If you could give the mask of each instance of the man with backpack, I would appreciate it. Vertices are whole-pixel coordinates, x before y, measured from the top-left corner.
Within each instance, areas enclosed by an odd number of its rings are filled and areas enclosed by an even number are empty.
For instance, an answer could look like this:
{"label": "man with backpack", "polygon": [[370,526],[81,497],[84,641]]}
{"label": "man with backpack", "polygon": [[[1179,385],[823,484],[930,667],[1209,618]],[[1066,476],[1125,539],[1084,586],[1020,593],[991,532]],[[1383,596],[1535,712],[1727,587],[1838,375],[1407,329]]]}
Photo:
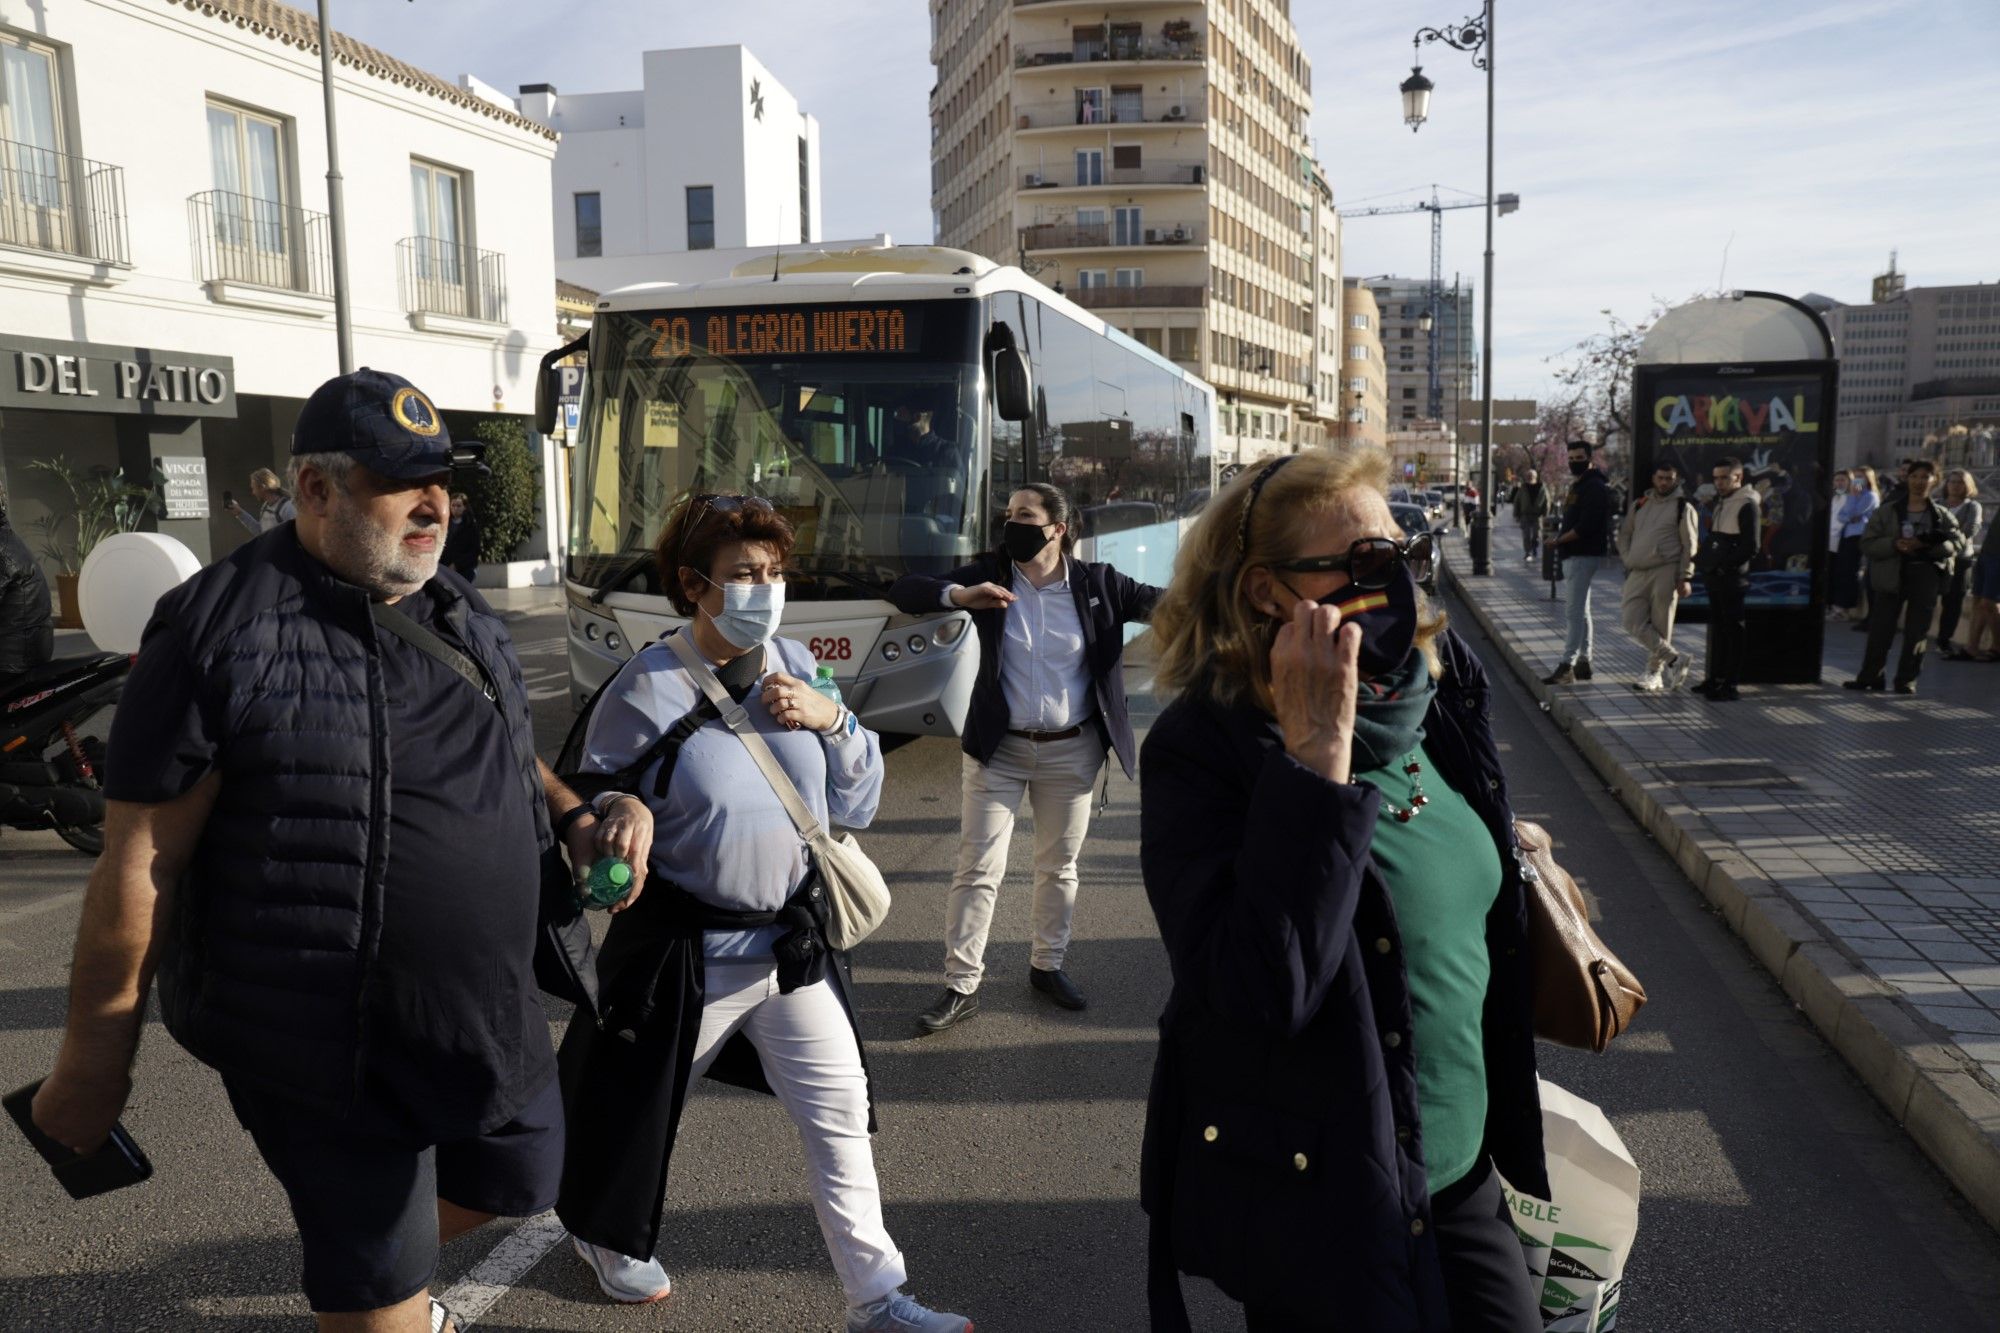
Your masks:
{"label": "man with backpack", "polygon": [[1663,458],[1654,469],[1651,490],[1637,500],[1619,526],[1615,542],[1626,571],[1621,602],[1624,630],[1648,650],[1647,666],[1632,688],[1648,693],[1681,688],[1689,671],[1688,655],[1675,651],[1671,642],[1678,600],[1690,593],[1700,523],[1694,506],[1681,492],[1681,476],[1677,463]]}

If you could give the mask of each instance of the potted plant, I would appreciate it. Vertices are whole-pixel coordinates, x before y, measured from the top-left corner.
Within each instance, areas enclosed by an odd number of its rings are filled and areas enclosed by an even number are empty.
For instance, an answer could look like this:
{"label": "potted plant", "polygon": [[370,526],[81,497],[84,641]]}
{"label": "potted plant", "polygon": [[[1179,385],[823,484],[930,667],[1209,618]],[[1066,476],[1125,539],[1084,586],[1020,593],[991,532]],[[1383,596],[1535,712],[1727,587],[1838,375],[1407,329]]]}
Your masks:
{"label": "potted plant", "polygon": [[135,530],[148,511],[149,491],[128,484],[109,468],[79,469],[64,457],[30,460],[25,465],[54,479],[67,493],[69,503],[66,511],[58,500],[48,512],[33,519],[30,526],[40,535],[40,554],[56,566],[59,609],[57,624],[63,629],[83,627],[77,593],[78,577],[82,563],[99,541],[114,533]]}

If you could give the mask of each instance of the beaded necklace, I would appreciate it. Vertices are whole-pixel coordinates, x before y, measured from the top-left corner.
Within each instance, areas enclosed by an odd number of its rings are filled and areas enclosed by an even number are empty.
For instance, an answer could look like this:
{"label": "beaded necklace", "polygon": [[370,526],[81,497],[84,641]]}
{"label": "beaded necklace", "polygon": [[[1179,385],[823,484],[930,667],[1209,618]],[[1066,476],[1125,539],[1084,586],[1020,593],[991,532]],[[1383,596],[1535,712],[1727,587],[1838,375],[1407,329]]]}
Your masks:
{"label": "beaded necklace", "polygon": [[1411,791],[1410,802],[1407,808],[1396,808],[1392,802],[1389,808],[1399,823],[1409,823],[1429,802],[1421,783],[1422,766],[1413,751],[1406,758],[1403,770],[1410,780]]}

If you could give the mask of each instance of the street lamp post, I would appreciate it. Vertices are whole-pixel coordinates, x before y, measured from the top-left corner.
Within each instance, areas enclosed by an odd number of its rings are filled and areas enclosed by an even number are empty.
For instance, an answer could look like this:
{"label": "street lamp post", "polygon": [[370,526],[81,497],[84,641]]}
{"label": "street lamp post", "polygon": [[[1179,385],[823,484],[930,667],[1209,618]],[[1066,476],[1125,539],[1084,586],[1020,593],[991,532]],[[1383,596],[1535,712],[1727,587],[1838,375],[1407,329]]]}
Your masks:
{"label": "street lamp post", "polygon": [[[1474,576],[1491,574],[1490,548],[1493,496],[1492,437],[1493,415],[1493,237],[1495,213],[1494,174],[1494,55],[1493,18],[1494,0],[1486,0],[1480,14],[1452,27],[1419,29],[1412,40],[1419,55],[1426,42],[1442,42],[1457,50],[1471,53],[1473,66],[1486,74],[1487,115],[1486,124],[1486,176],[1482,393],[1483,405],[1480,448],[1481,492],[1474,514],[1470,540]],[[1424,75],[1419,62],[1400,86],[1406,123],[1415,131],[1426,121],[1433,82]]]}
{"label": "street lamp post", "polygon": [[328,162],[327,179],[332,280],[334,289],[337,365],[342,376],[353,371],[353,334],[348,286],[343,181],[339,164],[332,49],[334,32],[329,21],[328,0],[319,0],[318,7],[320,57]]}

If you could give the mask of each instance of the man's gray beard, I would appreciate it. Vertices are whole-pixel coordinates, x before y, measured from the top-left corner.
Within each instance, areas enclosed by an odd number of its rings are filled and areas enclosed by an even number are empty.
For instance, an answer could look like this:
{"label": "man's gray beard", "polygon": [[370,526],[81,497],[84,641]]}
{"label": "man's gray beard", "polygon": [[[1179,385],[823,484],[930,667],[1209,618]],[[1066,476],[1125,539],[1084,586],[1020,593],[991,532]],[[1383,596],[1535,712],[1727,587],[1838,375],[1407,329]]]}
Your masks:
{"label": "man's gray beard", "polygon": [[[421,525],[411,521],[399,532],[387,533],[366,519],[357,506],[342,501],[335,504],[328,516],[328,563],[339,576],[382,598],[402,597],[415,593],[436,575],[440,561],[444,524]],[[437,536],[438,543],[428,555],[414,556],[402,548],[403,537],[417,532]]]}

